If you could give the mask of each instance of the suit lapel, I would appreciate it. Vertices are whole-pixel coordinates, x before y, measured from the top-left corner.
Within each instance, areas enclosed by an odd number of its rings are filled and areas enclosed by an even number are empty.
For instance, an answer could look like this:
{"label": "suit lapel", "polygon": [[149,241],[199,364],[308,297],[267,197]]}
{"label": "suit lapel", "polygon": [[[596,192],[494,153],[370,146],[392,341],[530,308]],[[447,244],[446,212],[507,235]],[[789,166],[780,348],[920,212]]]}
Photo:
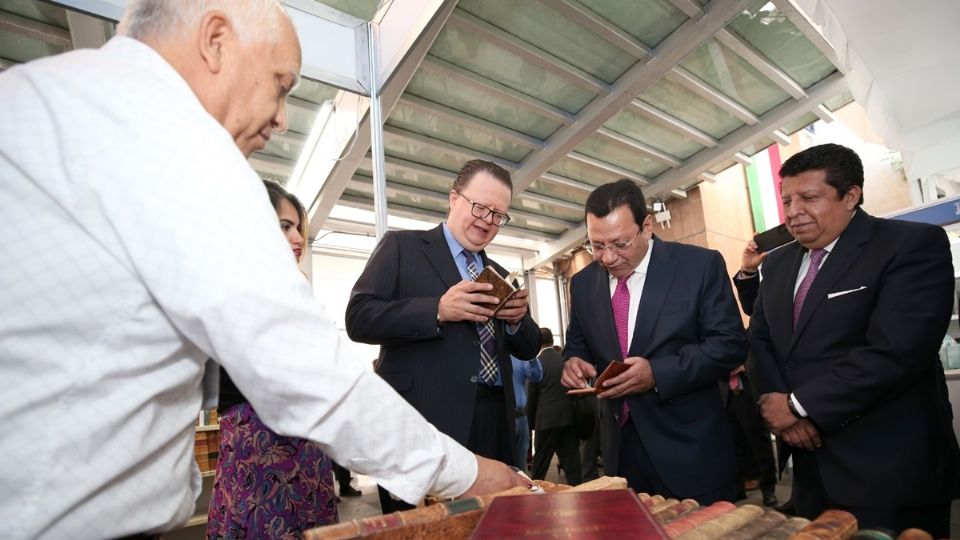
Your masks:
{"label": "suit lapel", "polygon": [[633,356],[647,354],[650,349],[653,334],[661,310],[667,298],[676,273],[677,261],[671,258],[667,243],[655,237],[638,309],[629,354]]}
{"label": "suit lapel", "polygon": [[[787,250],[784,254],[784,265],[785,271],[775,272],[771,275],[765,274],[762,279],[770,281],[771,301],[765,305],[772,305],[773,309],[767,317],[770,324],[772,338],[778,343],[791,343],[794,337],[794,331],[792,319],[793,301],[793,293],[799,270],[804,254],[804,248],[795,242],[782,249]],[[779,301],[779,299],[786,299],[786,301]]]}
{"label": "suit lapel", "polygon": [[451,253],[442,230],[442,226],[438,226],[437,228],[424,232],[421,237],[423,241],[423,252],[440,277],[448,288],[461,281],[461,276]]}
{"label": "suit lapel", "polygon": [[602,366],[598,365],[602,370],[606,363],[621,356],[612,310],[610,286],[609,282],[610,274],[598,264],[594,262],[595,268],[595,275],[592,281],[587,297],[597,299],[598,312],[596,314],[596,319],[583,321],[588,326],[597,325],[600,336],[609,336],[608,343],[609,350],[614,354],[605,354],[603,358],[596,358],[597,363],[603,362]]}
{"label": "suit lapel", "polygon": [[869,240],[872,234],[872,219],[864,212],[859,209],[845,231],[840,235],[839,239],[820,269],[805,298],[791,344],[791,349],[812,317],[812,314],[825,299],[828,292],[849,267],[863,252],[862,244]]}

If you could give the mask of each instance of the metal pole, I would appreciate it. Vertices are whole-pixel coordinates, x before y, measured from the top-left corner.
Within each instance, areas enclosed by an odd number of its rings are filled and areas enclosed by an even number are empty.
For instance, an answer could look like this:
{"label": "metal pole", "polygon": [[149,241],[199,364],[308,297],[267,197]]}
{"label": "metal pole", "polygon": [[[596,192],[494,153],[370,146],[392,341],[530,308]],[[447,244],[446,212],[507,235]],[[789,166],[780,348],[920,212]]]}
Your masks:
{"label": "metal pole", "polygon": [[554,277],[556,292],[557,309],[560,327],[558,330],[559,344],[564,347],[565,337],[565,329],[567,325],[566,318],[566,310],[564,278],[560,274],[554,273]]}
{"label": "metal pole", "polygon": [[367,23],[368,35],[369,67],[370,99],[371,158],[373,167],[374,204],[375,212],[375,229],[377,241],[381,240],[388,229],[387,218],[387,204],[385,188],[385,168],[383,134],[383,121],[381,103],[381,91],[379,77],[380,40],[378,26],[372,23]]}

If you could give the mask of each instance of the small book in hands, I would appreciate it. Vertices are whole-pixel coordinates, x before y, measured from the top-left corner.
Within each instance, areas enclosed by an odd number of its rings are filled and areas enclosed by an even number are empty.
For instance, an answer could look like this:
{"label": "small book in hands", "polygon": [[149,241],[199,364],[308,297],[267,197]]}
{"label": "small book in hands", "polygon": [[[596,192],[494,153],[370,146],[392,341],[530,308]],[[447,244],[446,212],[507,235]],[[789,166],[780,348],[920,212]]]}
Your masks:
{"label": "small book in hands", "polygon": [[579,395],[598,394],[604,390],[602,383],[609,379],[617,376],[629,369],[630,365],[620,361],[611,361],[600,375],[592,386],[588,385],[586,388],[572,389],[567,391],[567,395]]}
{"label": "small book in hands", "polygon": [[498,303],[492,308],[495,316],[504,306],[520,289],[513,286],[514,285],[499,275],[499,274],[493,267],[488,265],[483,270],[474,281],[478,283],[488,283],[493,285],[493,289],[482,294],[498,297]]}

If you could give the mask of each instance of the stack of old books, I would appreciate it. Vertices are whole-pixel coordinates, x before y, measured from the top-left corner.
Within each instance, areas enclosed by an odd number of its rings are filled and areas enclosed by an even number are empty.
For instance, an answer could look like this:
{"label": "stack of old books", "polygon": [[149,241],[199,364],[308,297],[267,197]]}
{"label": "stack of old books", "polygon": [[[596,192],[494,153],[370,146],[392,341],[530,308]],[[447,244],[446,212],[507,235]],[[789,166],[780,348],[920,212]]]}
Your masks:
{"label": "stack of old books", "polygon": [[216,429],[207,429],[203,430],[198,430],[195,435],[195,457],[198,467],[202,473],[209,473],[215,470],[218,458],[219,440],[219,431]]}
{"label": "stack of old books", "polygon": [[604,477],[574,488],[536,480],[539,495],[520,487],[497,494],[459,501],[445,502],[402,512],[362,519],[307,531],[303,537],[308,540],[378,539],[383,540],[456,539],[553,538],[612,540],[616,539],[739,540],[769,539],[778,540],[844,540],[864,538],[875,540],[932,540],[929,534],[912,528],[895,537],[883,531],[866,530],[858,531],[856,517],[846,512],[831,509],[814,520],[786,516],[776,511],[748,504],[737,506],[728,502],[718,502],[702,508],[695,500],[666,499],[660,495],[636,494],[627,488],[625,479]]}

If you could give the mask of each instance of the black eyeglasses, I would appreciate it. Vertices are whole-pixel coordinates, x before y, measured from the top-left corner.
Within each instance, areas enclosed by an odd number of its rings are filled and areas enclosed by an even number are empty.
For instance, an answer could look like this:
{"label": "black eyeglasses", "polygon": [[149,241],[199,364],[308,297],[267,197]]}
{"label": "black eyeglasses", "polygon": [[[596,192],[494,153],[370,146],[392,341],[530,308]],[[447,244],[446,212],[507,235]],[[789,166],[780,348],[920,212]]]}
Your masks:
{"label": "black eyeglasses", "polygon": [[474,218],[485,219],[492,214],[494,218],[493,224],[503,228],[511,219],[508,214],[495,211],[489,207],[480,203],[474,202],[467,197],[459,190],[453,190],[470,203],[472,204],[471,212]]}
{"label": "black eyeglasses", "polygon": [[629,248],[634,243],[636,239],[643,230],[641,226],[637,233],[628,241],[623,241],[613,242],[606,244],[593,243],[588,240],[584,242],[583,246],[592,256],[598,256],[603,253],[604,250],[609,249],[612,251],[621,253]]}

